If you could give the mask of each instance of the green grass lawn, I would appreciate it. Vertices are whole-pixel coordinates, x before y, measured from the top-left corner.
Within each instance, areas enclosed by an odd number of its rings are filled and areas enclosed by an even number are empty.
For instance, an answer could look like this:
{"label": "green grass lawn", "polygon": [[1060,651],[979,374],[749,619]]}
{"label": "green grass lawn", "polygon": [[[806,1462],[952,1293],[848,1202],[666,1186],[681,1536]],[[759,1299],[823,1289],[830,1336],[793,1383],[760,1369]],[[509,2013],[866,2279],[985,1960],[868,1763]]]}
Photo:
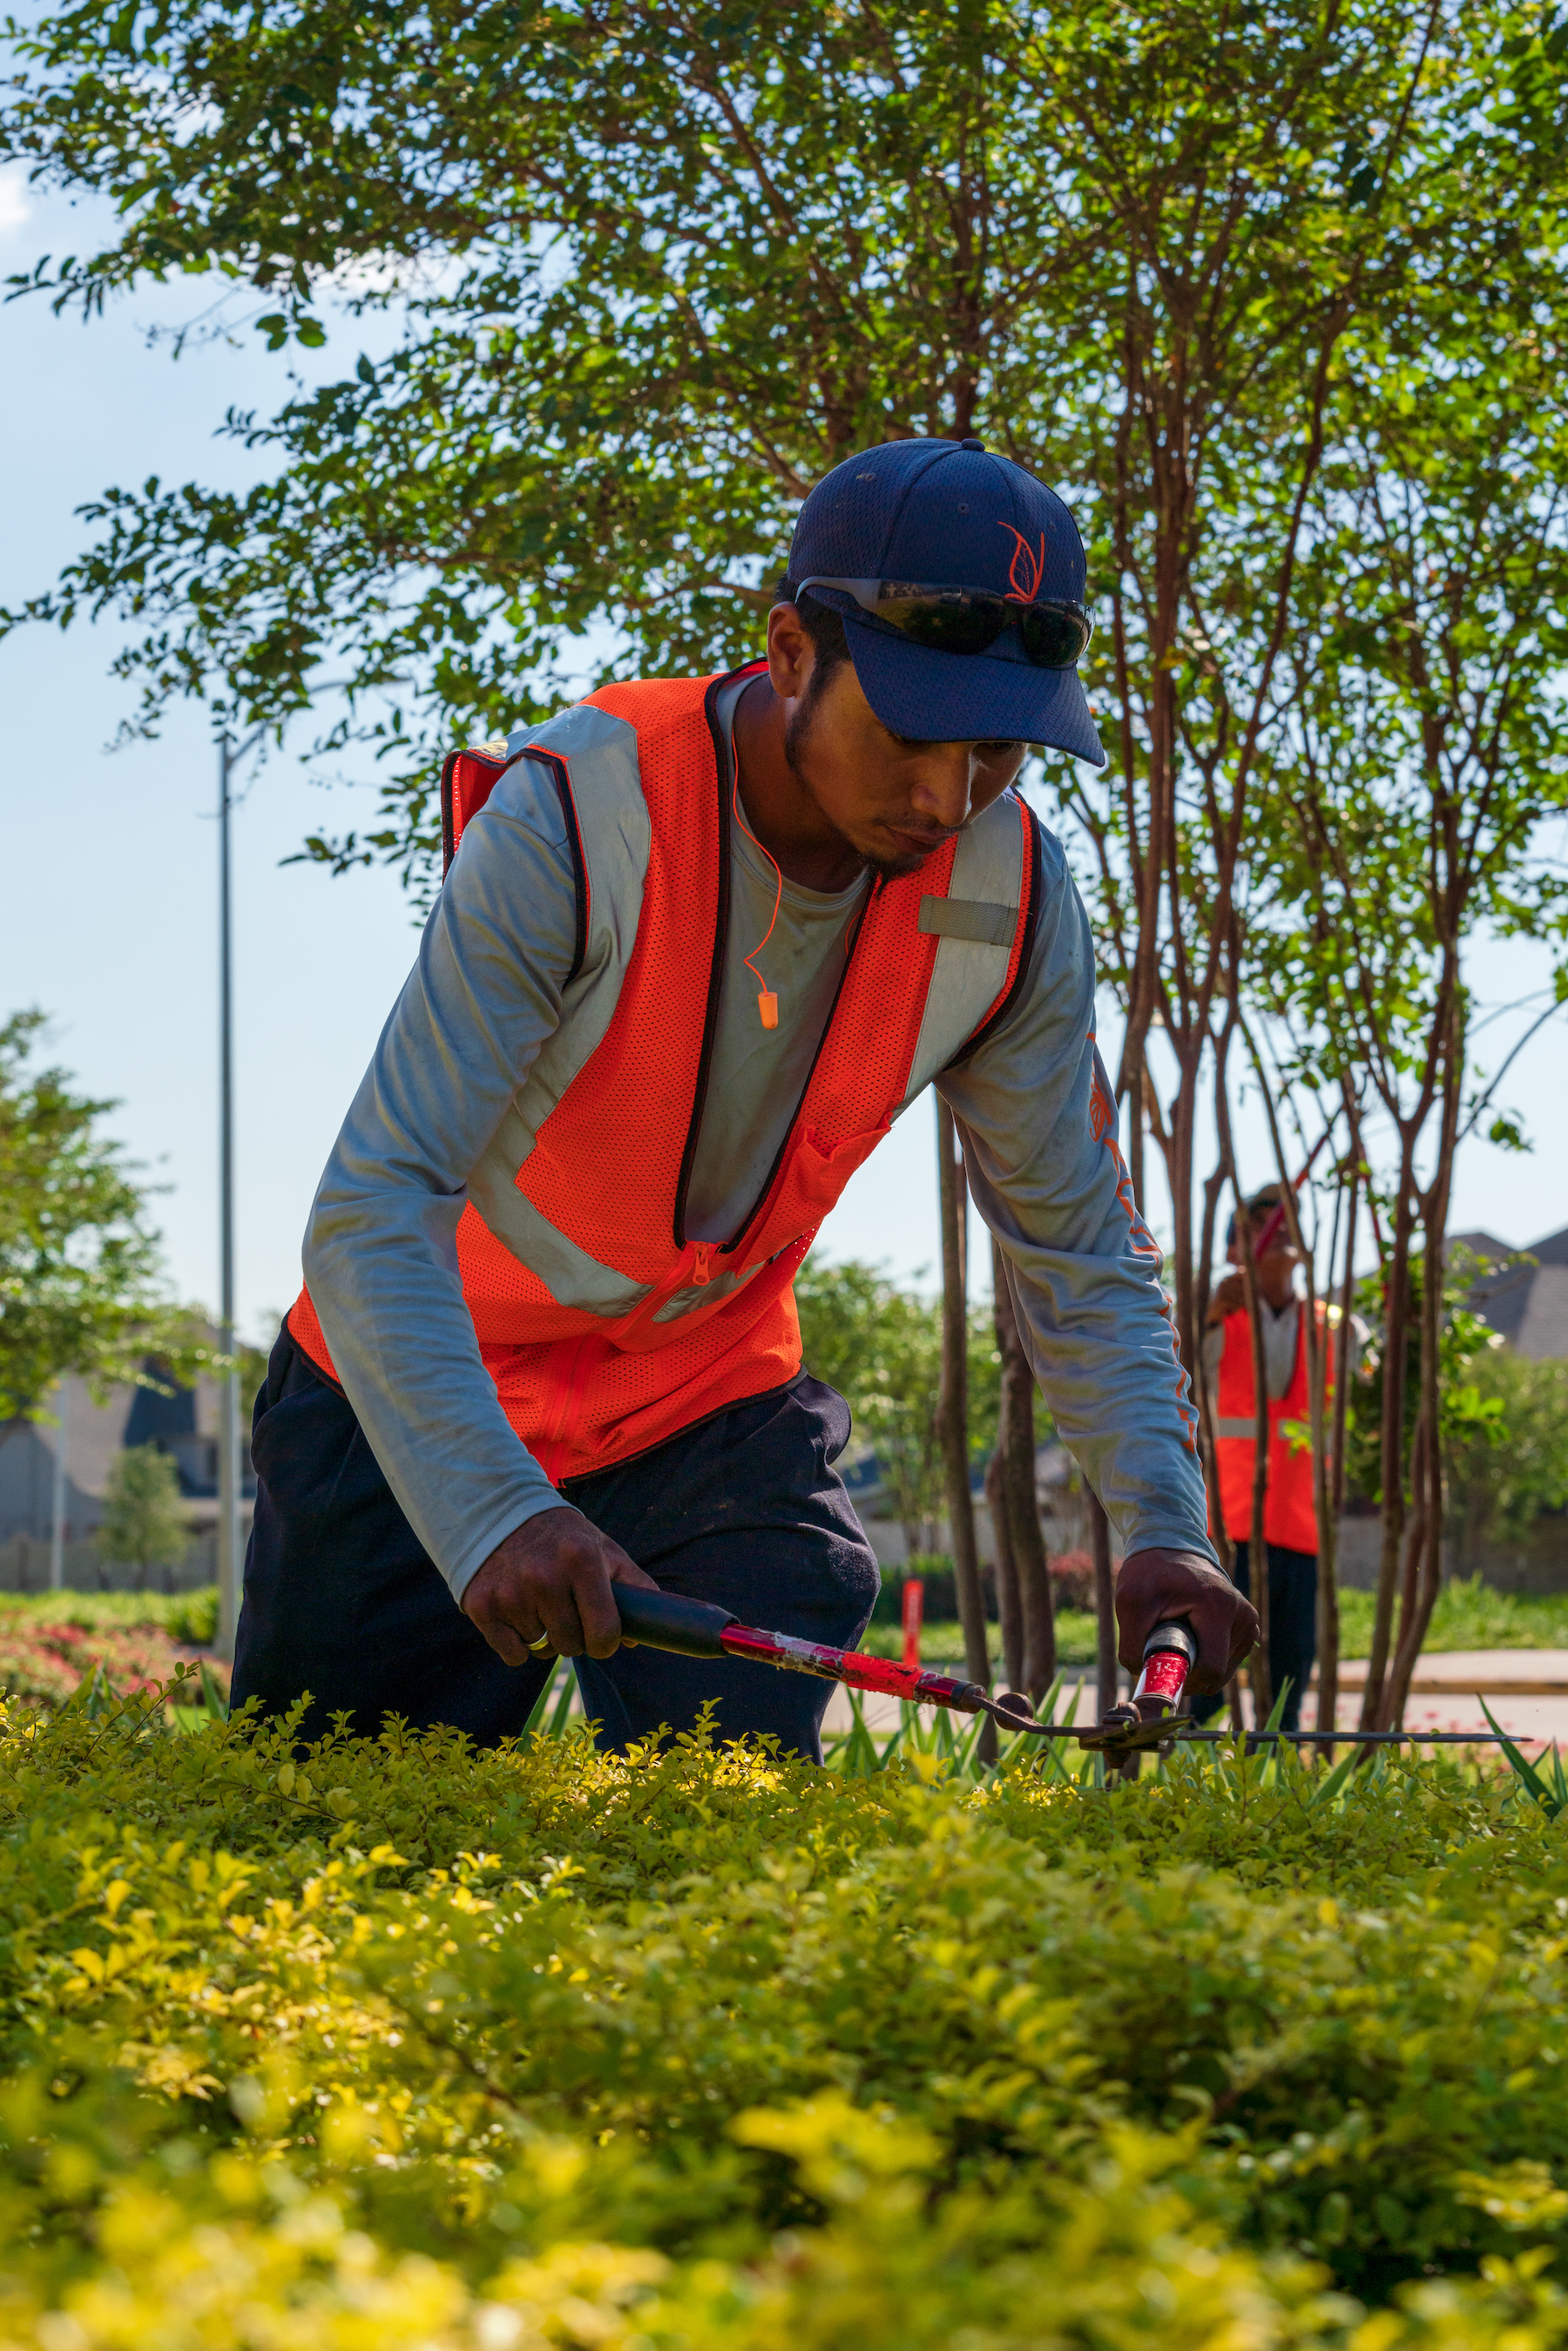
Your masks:
{"label": "green grass lawn", "polygon": [[[1492,1648],[1533,1649],[1568,1647],[1568,1594],[1523,1599],[1486,1587],[1479,1578],[1450,1583],[1439,1596],[1426,1647],[1430,1652]],[[0,1626],[20,1619],[100,1631],[152,1625],[178,1641],[205,1646],[215,1636],[215,1586],[175,1594],[117,1593],[0,1594]],[[1058,1659],[1066,1667],[1092,1667],[1095,1655],[1095,1619],[1086,1611],[1063,1610],[1057,1618]],[[1374,1595],[1350,1590],[1341,1593],[1343,1656],[1364,1656],[1370,1646]],[[956,1621],[932,1620],[925,1625],[922,1659],[934,1665],[962,1660],[962,1637]],[[883,1656],[899,1656],[903,1642],[896,1624],[872,1626],[862,1646]]]}
{"label": "green grass lawn", "polygon": [[[1523,1599],[1496,1591],[1477,1578],[1450,1583],[1438,1597],[1426,1646],[1427,1653],[1490,1648],[1531,1649],[1568,1647],[1568,1594]],[[1096,1623],[1088,1612],[1063,1610],[1057,1616],[1058,1661],[1065,1667],[1092,1667],[1095,1657]],[[1365,1656],[1371,1645],[1374,1594],[1347,1590],[1341,1594],[1341,1653],[1346,1658]],[[933,1665],[963,1660],[962,1636],[957,1622],[933,1621],[925,1625],[921,1658]],[[901,1655],[901,1635],[896,1625],[873,1626],[862,1646],[886,1656]]]}

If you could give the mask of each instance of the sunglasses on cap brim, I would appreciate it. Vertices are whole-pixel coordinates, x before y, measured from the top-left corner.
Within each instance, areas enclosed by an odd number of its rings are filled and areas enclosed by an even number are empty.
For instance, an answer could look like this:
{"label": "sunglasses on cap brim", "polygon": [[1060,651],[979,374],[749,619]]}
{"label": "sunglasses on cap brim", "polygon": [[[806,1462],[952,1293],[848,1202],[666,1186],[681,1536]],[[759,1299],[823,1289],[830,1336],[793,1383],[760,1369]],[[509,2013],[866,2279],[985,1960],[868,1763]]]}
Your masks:
{"label": "sunglasses on cap brim", "polygon": [[818,575],[796,583],[796,596],[816,588],[848,593],[873,622],[929,650],[962,655],[984,654],[1009,627],[1018,629],[1028,663],[1042,669],[1064,670],[1075,667],[1092,639],[1092,624],[1081,605],[1070,600],[1044,599],[1026,601],[988,590],[944,584]]}

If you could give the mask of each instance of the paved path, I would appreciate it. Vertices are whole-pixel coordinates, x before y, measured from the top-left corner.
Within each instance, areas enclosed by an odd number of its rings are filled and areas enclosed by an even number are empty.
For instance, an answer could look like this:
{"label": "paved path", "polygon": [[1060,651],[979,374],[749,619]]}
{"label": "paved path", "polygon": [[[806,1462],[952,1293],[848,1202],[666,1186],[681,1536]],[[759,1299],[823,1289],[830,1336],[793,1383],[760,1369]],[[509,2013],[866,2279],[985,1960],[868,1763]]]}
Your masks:
{"label": "paved path", "polygon": [[[1437,1653],[1421,1658],[1405,1719],[1407,1729],[1485,1729],[1489,1727],[1476,1693],[1484,1694],[1500,1726],[1521,1742],[1558,1741],[1568,1754],[1568,1650],[1490,1650]],[[1561,1695],[1516,1694],[1507,1687],[1510,1683],[1558,1683]],[[1354,1721],[1359,1714],[1359,1697],[1341,1691],[1337,1714],[1339,1722]]]}
{"label": "paved path", "polygon": [[[1558,1740],[1568,1758],[1568,1650],[1497,1650],[1438,1653],[1421,1659],[1417,1684],[1438,1684],[1437,1690],[1419,1687],[1406,1706],[1406,1729],[1484,1731],[1489,1728],[1476,1693],[1484,1692],[1500,1726],[1524,1744]],[[1084,1671],[1075,1715],[1071,1711],[1078,1669],[1071,1667],[1056,1719],[1088,1723],[1095,1711],[1092,1669]],[[898,1701],[867,1693],[862,1701],[868,1724],[878,1732],[895,1728],[899,1719]],[[852,1718],[848,1692],[841,1688],[832,1693],[824,1727],[829,1735],[850,1729]],[[1341,1687],[1337,1710],[1338,1725],[1354,1729],[1359,1719],[1360,1695]],[[1507,1683],[1560,1683],[1562,1695],[1508,1695]],[[1359,1684],[1365,1668],[1359,1661],[1345,1661],[1344,1677]],[[1311,1697],[1306,1712],[1307,1724],[1315,1724],[1315,1697]]]}

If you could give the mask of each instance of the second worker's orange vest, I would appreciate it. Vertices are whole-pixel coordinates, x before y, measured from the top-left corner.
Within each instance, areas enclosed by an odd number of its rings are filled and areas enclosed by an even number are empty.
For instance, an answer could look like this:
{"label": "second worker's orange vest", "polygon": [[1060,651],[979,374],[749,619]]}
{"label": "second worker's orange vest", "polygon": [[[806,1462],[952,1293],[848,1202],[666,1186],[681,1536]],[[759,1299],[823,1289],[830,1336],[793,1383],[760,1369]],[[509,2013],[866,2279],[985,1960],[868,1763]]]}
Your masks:
{"label": "second worker's orange vest", "polygon": [[[1310,1446],[1301,1439],[1312,1416],[1308,1366],[1306,1301],[1298,1304],[1296,1353],[1291,1382],[1284,1396],[1268,1403],[1270,1438],[1265,1516],[1265,1541],[1302,1552],[1317,1552],[1318,1534],[1313,1496],[1313,1459]],[[1253,1480],[1256,1452],[1253,1364],[1249,1320],[1245,1311],[1225,1317],[1217,1399],[1218,1484],[1226,1531],[1233,1541],[1250,1540],[1253,1519]],[[1327,1320],[1321,1301],[1317,1308],[1320,1344],[1328,1343]],[[1333,1397],[1333,1364],[1331,1357],[1325,1383],[1326,1397]]]}
{"label": "second worker's orange vest", "polygon": [[[716,1410],[787,1383],[800,1369],[801,1347],[791,1282],[824,1217],[905,1102],[941,937],[930,904],[946,896],[959,843],[950,842],[912,875],[874,884],[848,946],[842,981],[808,1083],[773,1169],[741,1230],[726,1245],[686,1238],[685,1201],[703,1107],[725,956],[728,863],[728,752],[713,716],[717,681],[646,681],[600,689],[587,702],[634,728],[638,774],[652,827],[635,938],[607,1030],[541,1124],[514,1182],[549,1230],[646,1291],[631,1311],[611,1318],[563,1301],[466,1206],[456,1231],[463,1289],[484,1360],[513,1428],[555,1483],[651,1448]],[[993,1000],[960,1049],[1000,1018],[1019,985],[1040,892],[1040,841],[1034,816],[1011,794],[982,820],[1017,826],[1017,918]],[[448,858],[506,761],[458,755],[445,826]],[[291,1334],[321,1370],[335,1378],[329,1348],[307,1289],[287,1317]],[[570,826],[578,821],[563,761],[539,750],[554,766]],[[950,924],[962,938],[965,907],[955,902]]]}

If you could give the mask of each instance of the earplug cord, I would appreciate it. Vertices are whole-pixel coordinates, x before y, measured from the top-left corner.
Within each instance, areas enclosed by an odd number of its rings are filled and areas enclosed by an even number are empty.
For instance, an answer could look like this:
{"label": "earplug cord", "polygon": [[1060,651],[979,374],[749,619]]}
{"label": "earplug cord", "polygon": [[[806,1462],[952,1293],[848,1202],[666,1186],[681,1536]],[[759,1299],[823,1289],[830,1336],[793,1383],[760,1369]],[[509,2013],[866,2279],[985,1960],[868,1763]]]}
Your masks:
{"label": "earplug cord", "polygon": [[754,959],[765,950],[774,932],[781,907],[782,874],[778,862],[747,826],[742,813],[738,792],[738,768],[737,763],[732,791],[734,813],[739,829],[772,866],[776,876],[776,895],[772,915],[767,932],[755,948],[742,958],[745,966],[752,971],[758,987],[759,1015],[764,1029],[773,1029],[778,1026],[778,1001],[776,994],[769,990]]}

